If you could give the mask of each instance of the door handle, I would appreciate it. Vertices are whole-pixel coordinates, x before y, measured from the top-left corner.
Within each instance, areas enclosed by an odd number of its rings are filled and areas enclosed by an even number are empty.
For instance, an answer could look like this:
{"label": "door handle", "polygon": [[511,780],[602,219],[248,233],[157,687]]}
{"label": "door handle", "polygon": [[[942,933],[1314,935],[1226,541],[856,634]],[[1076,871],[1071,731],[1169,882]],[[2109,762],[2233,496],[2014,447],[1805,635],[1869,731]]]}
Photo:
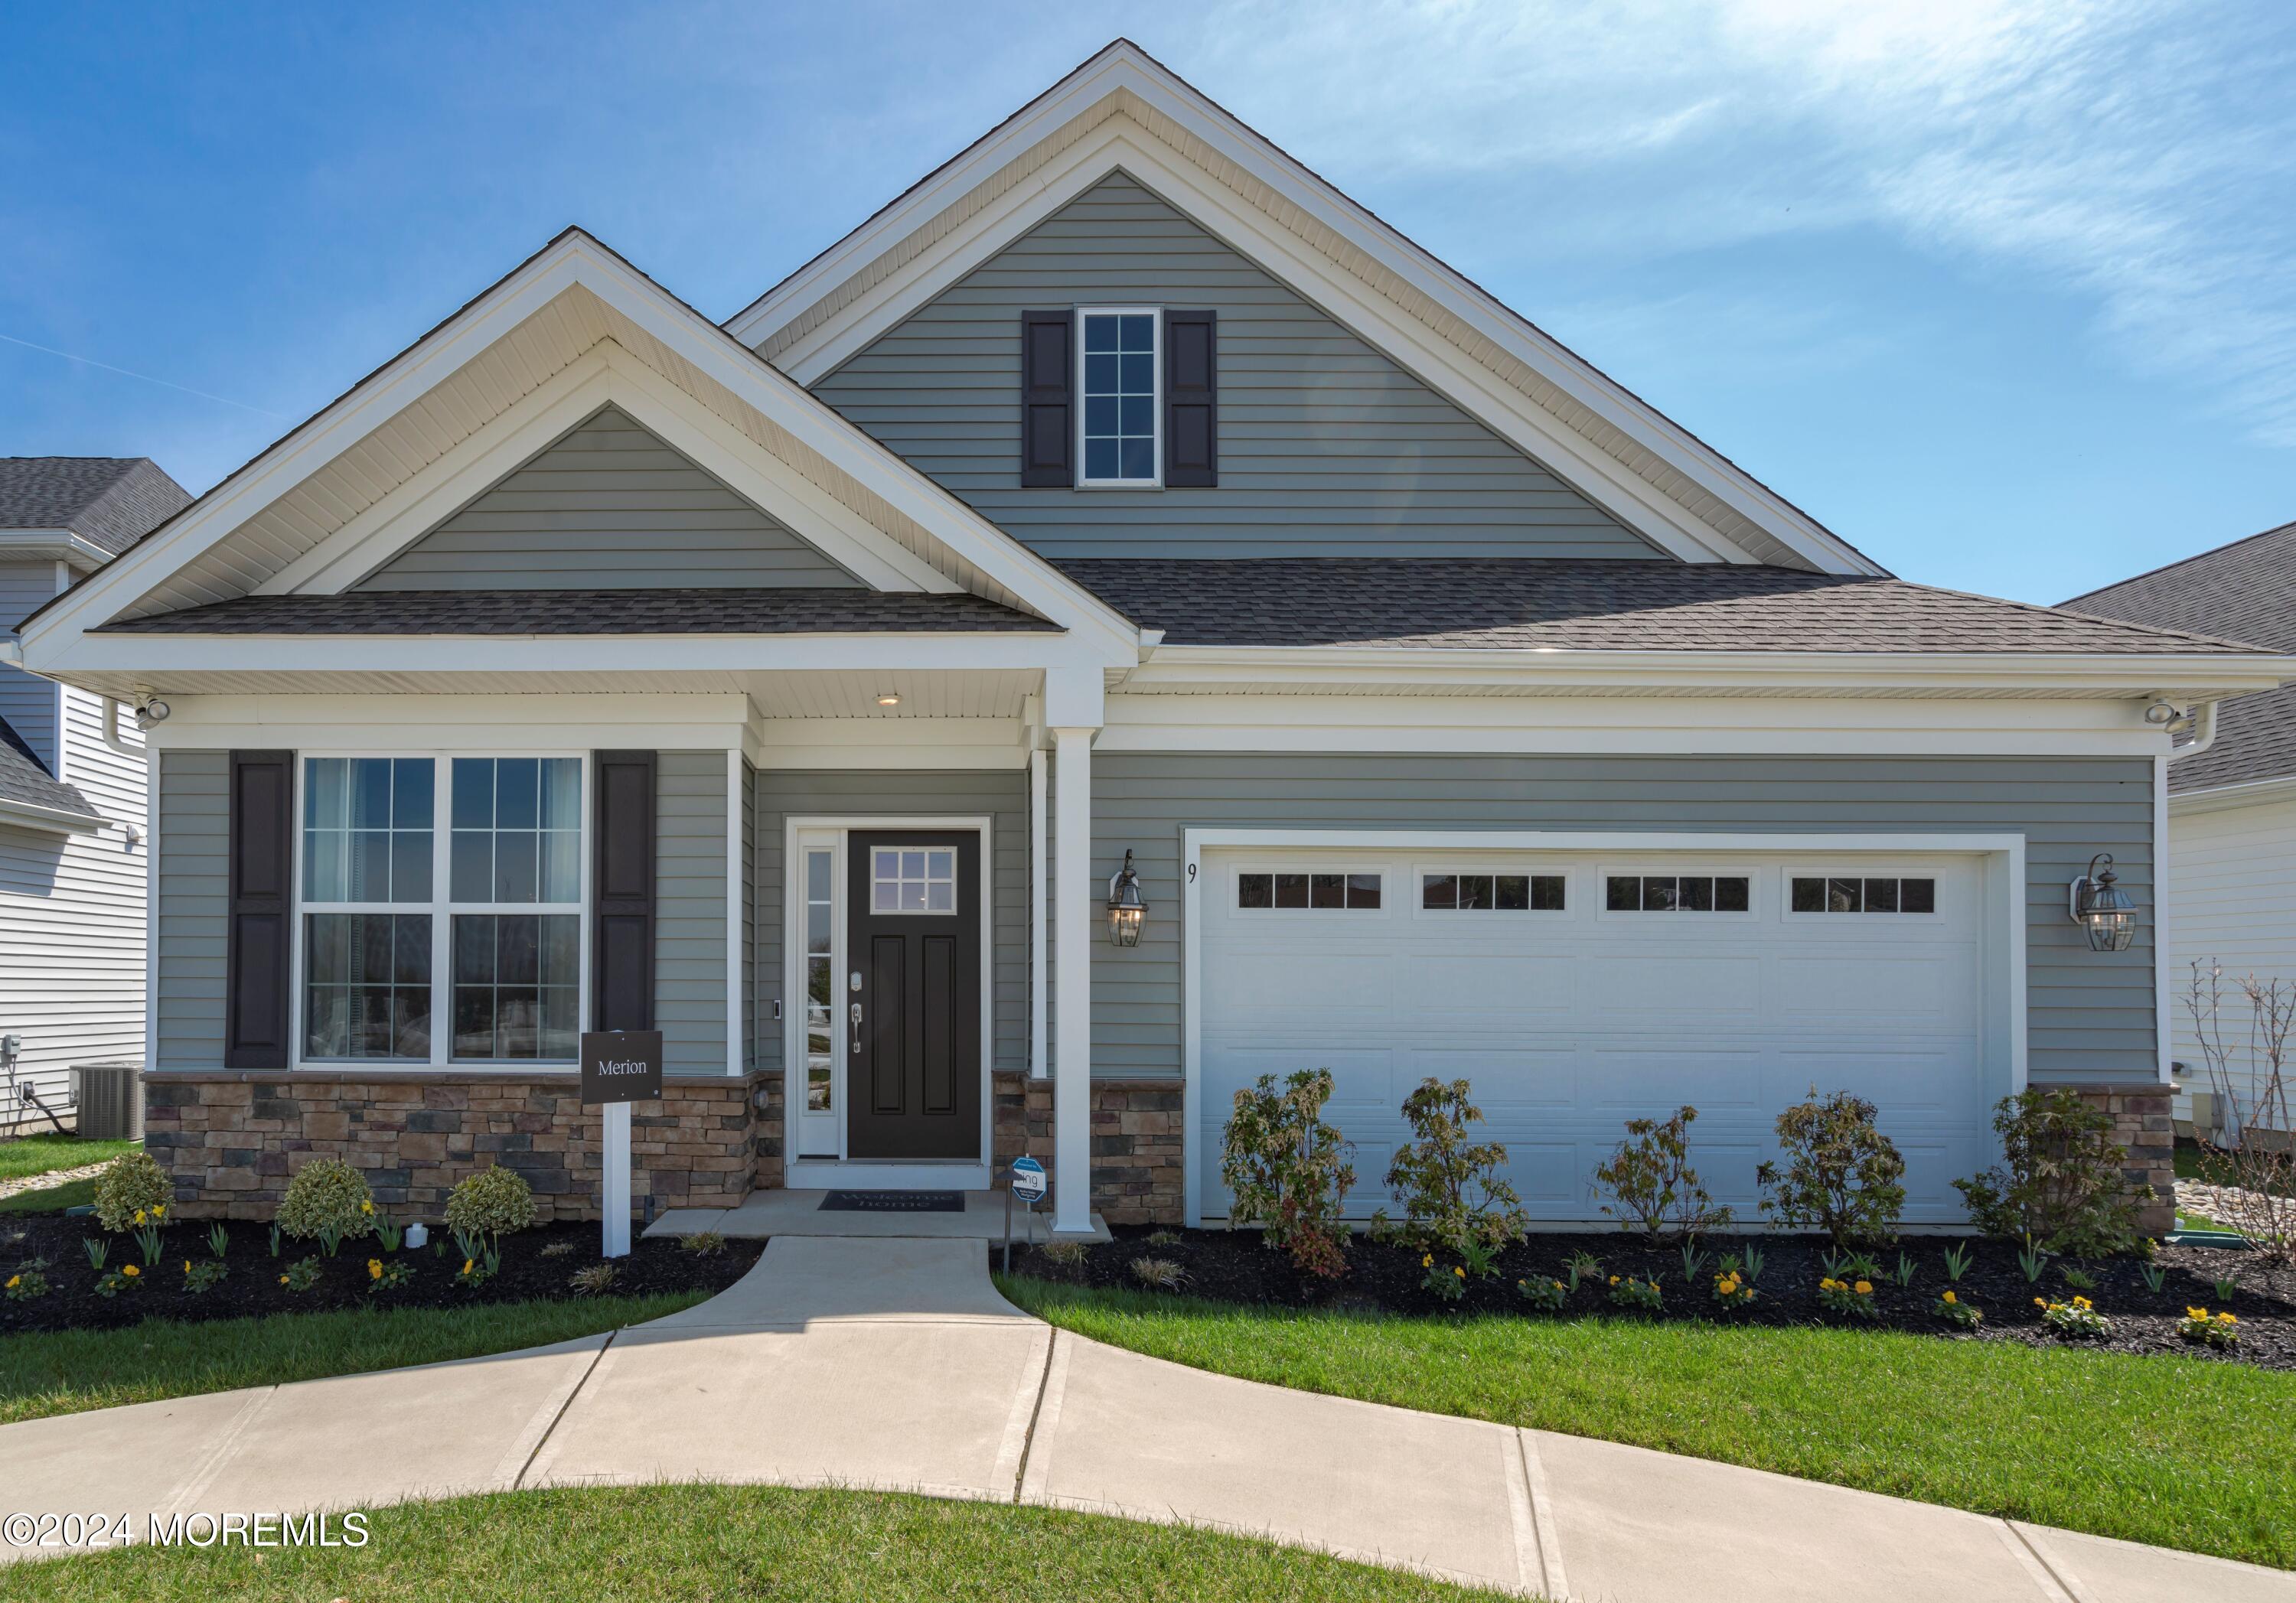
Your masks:
{"label": "door handle", "polygon": [[864,1051],[862,1033],[863,1013],[862,1004],[857,1001],[850,1004],[850,1019],[852,1030],[850,1053],[857,1056]]}

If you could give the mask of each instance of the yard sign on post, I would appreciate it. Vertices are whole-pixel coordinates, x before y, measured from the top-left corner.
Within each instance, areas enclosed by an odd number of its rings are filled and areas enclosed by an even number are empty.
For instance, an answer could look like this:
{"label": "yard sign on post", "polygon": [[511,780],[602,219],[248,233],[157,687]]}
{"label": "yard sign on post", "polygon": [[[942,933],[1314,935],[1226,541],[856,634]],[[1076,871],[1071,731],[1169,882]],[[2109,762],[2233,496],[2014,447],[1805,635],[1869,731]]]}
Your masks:
{"label": "yard sign on post", "polygon": [[630,1249],[631,1180],[630,1102],[659,1100],[662,1093],[662,1036],[660,1031],[584,1032],[580,1043],[580,1095],[584,1106],[602,1106],[602,1255],[609,1259],[628,1255]]}
{"label": "yard sign on post", "polygon": [[1004,1268],[1010,1272],[1010,1218],[1012,1200],[1017,1196],[1027,1206],[1029,1241],[1033,1245],[1033,1214],[1035,1206],[1046,1193],[1046,1175],[1041,1163],[1031,1156],[1022,1155],[1010,1166],[1005,1215]]}

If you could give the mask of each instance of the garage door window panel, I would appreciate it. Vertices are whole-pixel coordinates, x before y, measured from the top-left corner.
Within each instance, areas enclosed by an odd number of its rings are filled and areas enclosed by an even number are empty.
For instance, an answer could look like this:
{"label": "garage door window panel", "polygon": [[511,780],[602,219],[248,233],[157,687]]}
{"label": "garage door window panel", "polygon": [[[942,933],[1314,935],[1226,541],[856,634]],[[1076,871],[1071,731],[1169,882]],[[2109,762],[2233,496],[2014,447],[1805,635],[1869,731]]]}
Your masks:
{"label": "garage door window panel", "polygon": [[1749,875],[1707,872],[1665,873],[1609,873],[1604,876],[1604,912],[1611,914],[1693,913],[1746,915],[1751,912],[1751,882]]}
{"label": "garage door window panel", "polygon": [[1329,870],[1301,871],[1245,871],[1236,875],[1235,906],[1242,912],[1359,912],[1381,910],[1382,896],[1382,877],[1380,873]]}
{"label": "garage door window panel", "polygon": [[1789,912],[1795,915],[1875,914],[1906,916],[1934,916],[1938,911],[1935,879],[1931,877],[1838,875],[1794,875],[1790,885]]}
{"label": "garage door window panel", "polygon": [[1467,870],[1456,871],[1423,871],[1419,875],[1421,911],[1430,912],[1560,912],[1566,909],[1565,875]]}

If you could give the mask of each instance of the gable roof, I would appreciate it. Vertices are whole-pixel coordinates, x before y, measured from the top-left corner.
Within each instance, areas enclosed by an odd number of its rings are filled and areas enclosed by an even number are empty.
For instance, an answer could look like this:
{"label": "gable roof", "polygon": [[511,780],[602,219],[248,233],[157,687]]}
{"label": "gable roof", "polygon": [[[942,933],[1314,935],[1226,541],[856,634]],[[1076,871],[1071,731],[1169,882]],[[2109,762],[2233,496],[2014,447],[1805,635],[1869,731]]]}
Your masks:
{"label": "gable roof", "polygon": [[56,822],[79,820],[93,824],[101,817],[77,788],[56,781],[20,735],[4,719],[0,719],[0,823],[49,822],[48,814],[62,815]]}
{"label": "gable roof", "polygon": [[882,593],[861,589],[793,588],[749,589],[355,591],[333,594],[250,596],[106,625],[96,633],[151,634],[519,635],[1040,633],[1058,632],[1056,624],[968,593]]}
{"label": "gable roof", "polygon": [[79,536],[102,554],[116,555],[193,500],[189,494],[147,457],[0,457],[0,529],[63,531]]}
{"label": "gable roof", "polygon": [[1129,41],[1119,38],[728,321],[727,331],[810,385],[1013,238],[1119,167],[1325,309],[1659,546],[1691,560],[1773,564],[1833,572],[1882,574],[1879,565],[1245,125]]}
{"label": "gable roof", "polygon": [[1051,566],[814,397],[585,232],[571,228],[90,578],[48,602],[24,622],[24,654],[39,671],[66,674],[93,666],[76,648],[102,624],[265,593],[331,593],[347,586],[581,417],[613,399],[695,454],[755,498],[766,489],[805,511],[808,535],[882,591],[969,592],[1088,634],[1104,652],[1129,651],[1137,630]]}
{"label": "gable roof", "polygon": [[[2292,522],[2062,602],[2066,610],[2169,628],[2208,629],[2284,652],[2296,652],[2296,522]],[[2209,749],[2175,761],[2169,771],[2171,792],[2196,791],[2296,776],[2296,684],[2229,699],[2218,707],[2215,740]]]}
{"label": "gable roof", "polygon": [[1146,626],[1162,630],[1163,644],[1558,650],[1776,651],[1881,654],[1964,653],[2255,656],[2258,648],[2194,633],[2171,632],[1881,577],[1827,575],[1796,569],[1614,559],[1443,560],[1332,558],[1240,560],[1100,559],[1062,562],[1062,568]]}

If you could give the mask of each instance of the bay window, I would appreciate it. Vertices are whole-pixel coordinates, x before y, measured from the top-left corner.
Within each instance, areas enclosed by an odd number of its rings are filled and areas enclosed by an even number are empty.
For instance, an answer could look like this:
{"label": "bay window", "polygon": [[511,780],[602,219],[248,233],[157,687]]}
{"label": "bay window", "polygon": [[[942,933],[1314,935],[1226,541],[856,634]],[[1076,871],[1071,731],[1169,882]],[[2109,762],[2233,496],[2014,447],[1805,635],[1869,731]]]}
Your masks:
{"label": "bay window", "polygon": [[577,1053],[584,994],[585,765],[579,757],[305,757],[301,773],[300,1060],[414,1065],[571,1064]]}

